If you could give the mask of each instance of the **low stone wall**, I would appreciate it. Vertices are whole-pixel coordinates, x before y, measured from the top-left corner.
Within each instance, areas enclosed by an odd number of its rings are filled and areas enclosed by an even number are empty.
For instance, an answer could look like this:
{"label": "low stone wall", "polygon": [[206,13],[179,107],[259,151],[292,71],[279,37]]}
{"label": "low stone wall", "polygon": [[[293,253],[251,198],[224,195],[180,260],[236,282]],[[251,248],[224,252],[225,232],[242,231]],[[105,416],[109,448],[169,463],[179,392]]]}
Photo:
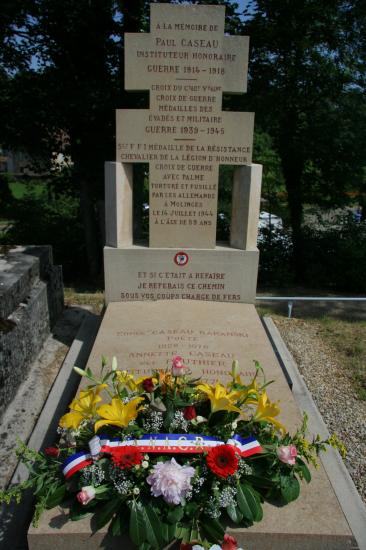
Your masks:
{"label": "low stone wall", "polygon": [[52,259],[52,250],[50,246],[29,246],[25,247],[17,247],[0,256],[0,418],[9,403],[13,398],[29,367],[38,354],[63,308],[63,295],[62,272],[61,266],[53,266]]}

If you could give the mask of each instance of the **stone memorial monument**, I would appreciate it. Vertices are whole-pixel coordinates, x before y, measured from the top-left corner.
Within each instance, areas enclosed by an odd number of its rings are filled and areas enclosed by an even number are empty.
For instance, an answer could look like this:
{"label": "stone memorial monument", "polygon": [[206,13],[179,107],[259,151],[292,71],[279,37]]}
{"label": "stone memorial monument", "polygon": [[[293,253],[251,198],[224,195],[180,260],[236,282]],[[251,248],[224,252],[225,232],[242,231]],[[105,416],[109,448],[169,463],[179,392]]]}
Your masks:
{"label": "stone memorial monument", "polygon": [[[127,90],[150,90],[150,110],[117,110],[117,163],[106,163],[106,214],[105,283],[107,303],[130,300],[185,299],[254,303],[259,253],[256,245],[261,183],[261,166],[251,164],[254,120],[254,113],[221,111],[223,92],[242,93],[246,92],[249,37],[225,36],[224,6],[195,6],[189,11],[185,5],[151,4],[151,32],[147,34],[125,34],[125,86]],[[132,205],[133,163],[149,163],[149,247],[133,245],[132,224]],[[230,246],[216,246],[216,228],[219,164],[235,165]]]}
{"label": "stone memorial monument", "polygon": [[[224,35],[224,6],[151,4],[151,33],[126,35],[126,89],[150,90],[150,110],[117,111],[117,162],[106,164],[106,181],[107,245],[105,249],[105,277],[107,309],[87,366],[98,373],[101,355],[116,356],[120,369],[129,369],[136,375],[149,374],[151,369],[169,366],[173,355],[181,355],[194,374],[212,382],[226,378],[234,358],[239,361],[242,378],[249,380],[254,370],[254,359],[262,364],[268,378],[275,381],[269,390],[271,400],[280,400],[282,412],[281,420],[291,432],[300,424],[301,416],[274,352],[254,307],[258,260],[256,244],[260,194],[261,166],[251,164],[253,125],[253,113],[222,112],[222,92],[241,93],[245,91],[248,53],[248,38]],[[264,504],[264,520],[247,528],[232,529],[240,545],[250,550],[342,550],[354,548],[354,538],[322,465],[313,475],[313,484],[303,487],[300,499],[283,508]],[[90,521],[70,522],[64,509],[54,509],[46,512],[38,529],[31,528],[28,535],[29,550],[77,550],[103,548],[132,548],[132,544],[125,539],[109,537],[106,527],[92,536]],[[150,169],[150,246],[134,245],[132,237],[132,165],[136,162],[148,162]],[[233,189],[233,207],[230,247],[216,246],[216,225],[218,170],[220,164],[236,165]]]}

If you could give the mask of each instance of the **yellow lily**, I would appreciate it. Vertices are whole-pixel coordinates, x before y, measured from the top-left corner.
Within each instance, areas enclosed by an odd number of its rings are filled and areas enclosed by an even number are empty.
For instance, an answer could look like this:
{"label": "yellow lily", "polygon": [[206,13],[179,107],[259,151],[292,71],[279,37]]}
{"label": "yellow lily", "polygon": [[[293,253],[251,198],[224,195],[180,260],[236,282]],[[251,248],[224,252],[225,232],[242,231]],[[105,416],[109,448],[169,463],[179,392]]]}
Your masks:
{"label": "yellow lily", "polygon": [[101,384],[92,389],[80,391],[79,398],[75,398],[71,403],[69,407],[71,411],[61,417],[59,424],[62,428],[71,429],[77,429],[83,420],[87,419],[91,419],[96,416],[96,406],[102,399],[99,394],[108,385],[104,384]]}
{"label": "yellow lily", "polygon": [[260,396],[258,400],[258,404],[257,409],[252,419],[255,422],[265,421],[270,423],[274,425],[278,429],[284,433],[288,430],[278,421],[274,417],[280,413],[280,409],[276,403],[271,403],[268,399],[266,392],[264,391]]}
{"label": "yellow lily", "polygon": [[[237,375],[235,379],[235,383],[241,386],[241,389],[234,390],[240,394],[240,402],[247,405],[250,404],[257,404],[259,395],[259,388],[255,378],[251,382],[248,386],[242,383],[239,375]],[[228,390],[232,388],[232,384],[227,385]]]}
{"label": "yellow lily", "polygon": [[136,391],[136,383],[134,379],[133,375],[129,374],[126,370],[122,371],[116,371],[116,375],[118,382],[121,386],[123,388],[125,387],[132,391]]}
{"label": "yellow lily", "polygon": [[123,428],[127,426],[129,422],[135,419],[142,407],[138,407],[139,405],[144,399],[143,397],[137,397],[124,404],[122,402],[118,397],[114,397],[109,405],[107,404],[100,406],[97,410],[98,415],[103,419],[95,422],[95,432],[97,432],[101,426],[110,424],[116,426]]}
{"label": "yellow lily", "polygon": [[196,389],[206,394],[209,399],[211,403],[211,412],[213,413],[221,410],[232,411],[236,412],[241,413],[241,409],[234,405],[240,398],[241,391],[234,391],[228,392],[226,388],[221,384],[217,382],[215,386],[211,386],[207,384],[198,384]]}

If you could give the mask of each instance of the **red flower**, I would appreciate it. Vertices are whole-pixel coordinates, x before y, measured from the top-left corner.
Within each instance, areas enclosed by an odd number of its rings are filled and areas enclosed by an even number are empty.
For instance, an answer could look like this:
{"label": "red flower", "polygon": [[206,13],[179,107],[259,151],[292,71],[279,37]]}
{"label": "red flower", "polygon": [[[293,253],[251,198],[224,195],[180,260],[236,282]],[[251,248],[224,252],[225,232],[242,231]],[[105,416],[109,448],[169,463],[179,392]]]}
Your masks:
{"label": "red flower", "polygon": [[180,550],[192,550],[192,544],[188,543],[181,543],[180,548]]}
{"label": "red flower", "polygon": [[154,386],[153,379],[151,378],[145,378],[142,383],[143,387],[146,392],[151,393],[154,391]]}
{"label": "red flower", "polygon": [[123,447],[118,447],[110,451],[111,457],[113,462],[115,466],[121,469],[128,469],[136,465],[140,465],[143,460],[143,456],[141,452],[134,446],[127,446]]}
{"label": "red flower", "polygon": [[226,534],[224,536],[224,540],[222,544],[222,550],[237,550],[237,548],[238,548],[236,539],[230,535]]}
{"label": "red flower", "polygon": [[183,414],[185,419],[188,420],[188,421],[196,418],[197,414],[194,406],[188,406],[184,408]]}
{"label": "red flower", "polygon": [[59,448],[55,447],[46,447],[44,451],[46,455],[47,455],[51,457],[55,457],[57,458],[59,456],[60,452]]}
{"label": "red flower", "polygon": [[215,474],[220,477],[226,478],[230,475],[234,474],[238,468],[239,459],[237,455],[236,449],[231,445],[220,445],[210,449],[206,457],[206,461],[209,468]]}

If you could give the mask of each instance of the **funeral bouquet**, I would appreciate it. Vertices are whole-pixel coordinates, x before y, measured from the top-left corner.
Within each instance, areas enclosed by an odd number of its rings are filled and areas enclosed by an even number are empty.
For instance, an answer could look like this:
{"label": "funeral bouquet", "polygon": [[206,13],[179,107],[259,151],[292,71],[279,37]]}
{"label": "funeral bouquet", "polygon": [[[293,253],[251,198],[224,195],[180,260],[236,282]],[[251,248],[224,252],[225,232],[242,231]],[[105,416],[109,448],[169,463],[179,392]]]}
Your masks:
{"label": "funeral bouquet", "polygon": [[299,496],[301,480],[310,481],[309,463],[316,464],[316,457],[327,445],[340,446],[334,436],[323,442],[318,436],[310,441],[306,438],[306,416],[296,433],[291,436],[279,420],[280,407],[269,400],[263,370],[256,361],[252,380],[247,384],[240,379],[238,364],[234,361],[226,384],[217,382],[213,385],[192,377],[182,358],[175,356],[170,368],[139,377],[118,368],[116,358],[109,366],[104,358],[98,379],[88,370],[76,369],[88,382],[70,405],[70,410],[59,421],[60,442],[40,454],[21,445],[17,453],[30,470],[29,479],[21,485],[2,493],[0,500],[19,499],[22,489],[33,488],[37,501],[34,519],[36,524],[42,511],[66,501],[70,502],[70,520],[76,520],[93,513],[92,529],[97,530],[109,524],[108,531],[117,536],[127,531],[132,541],[140,550],[161,549],[175,539],[180,540],[182,549],[213,549],[234,550],[238,548],[235,539],[224,531],[228,522],[244,527],[263,519],[262,503],[267,499],[288,503]]}

